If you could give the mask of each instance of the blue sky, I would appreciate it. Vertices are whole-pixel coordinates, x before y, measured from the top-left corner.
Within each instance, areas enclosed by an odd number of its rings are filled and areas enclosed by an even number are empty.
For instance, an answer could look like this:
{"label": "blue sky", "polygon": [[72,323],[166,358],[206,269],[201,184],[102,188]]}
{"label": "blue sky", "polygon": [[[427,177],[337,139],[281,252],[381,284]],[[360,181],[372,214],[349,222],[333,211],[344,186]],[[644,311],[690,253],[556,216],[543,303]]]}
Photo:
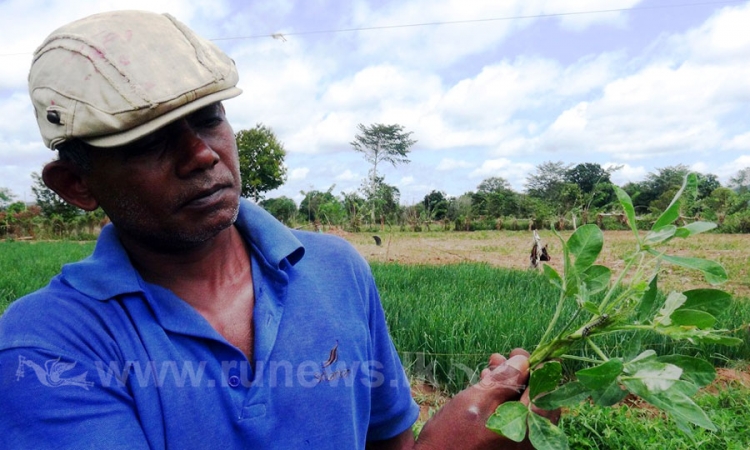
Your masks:
{"label": "blue sky", "polygon": [[[495,175],[508,179],[516,190],[523,191],[525,178],[543,161],[584,162],[623,166],[612,176],[615,182],[639,181],[659,168],[682,163],[724,181],[750,163],[750,1],[682,0],[497,0],[308,1],[131,0],[126,7],[170,13],[224,49],[237,62],[243,95],[225,103],[234,130],[247,129],[259,122],[271,127],[287,149],[288,182],[268,196],[286,195],[300,202],[300,191],[333,189],[334,194],[357,190],[370,167],[350,146],[359,123],[401,123],[418,142],[411,151],[411,164],[385,169],[386,182],[400,188],[402,205],[418,202],[433,189],[455,196],[475,189],[482,180]],[[20,200],[32,200],[30,175],[54,156],[41,142],[25,88],[31,53],[54,28],[89,14],[123,7],[120,1],[2,0],[0,8],[0,187],[10,188]],[[374,28],[370,30],[306,33],[316,31]],[[393,26],[429,23],[445,24],[402,27]]]}

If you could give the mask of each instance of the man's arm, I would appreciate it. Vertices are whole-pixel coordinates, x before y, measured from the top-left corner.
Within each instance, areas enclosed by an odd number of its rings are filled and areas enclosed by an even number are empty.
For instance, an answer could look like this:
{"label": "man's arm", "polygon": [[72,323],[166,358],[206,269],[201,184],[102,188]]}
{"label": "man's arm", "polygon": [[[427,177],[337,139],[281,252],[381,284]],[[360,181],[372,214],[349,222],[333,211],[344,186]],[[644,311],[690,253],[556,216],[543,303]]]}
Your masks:
{"label": "man's arm", "polygon": [[[373,442],[367,445],[367,450],[403,450],[492,449],[515,449],[532,448],[527,441],[519,444],[504,438],[486,428],[485,424],[490,415],[492,415],[499,404],[520,398],[528,378],[528,353],[522,350],[514,350],[508,360],[498,354],[491,355],[489,368],[482,370],[480,382],[462,391],[454,397],[426,423],[415,442],[411,428],[388,440]],[[556,422],[558,413],[550,412],[546,416]]]}
{"label": "man's arm", "polygon": [[0,350],[0,403],[3,407],[3,412],[0,416],[0,448],[15,449],[49,448],[72,449],[94,448],[121,449],[145,449],[151,448],[142,429],[131,398],[124,386],[117,381],[117,375],[109,374],[103,379],[97,367],[79,358],[64,356],[57,352],[29,347],[14,349]]}

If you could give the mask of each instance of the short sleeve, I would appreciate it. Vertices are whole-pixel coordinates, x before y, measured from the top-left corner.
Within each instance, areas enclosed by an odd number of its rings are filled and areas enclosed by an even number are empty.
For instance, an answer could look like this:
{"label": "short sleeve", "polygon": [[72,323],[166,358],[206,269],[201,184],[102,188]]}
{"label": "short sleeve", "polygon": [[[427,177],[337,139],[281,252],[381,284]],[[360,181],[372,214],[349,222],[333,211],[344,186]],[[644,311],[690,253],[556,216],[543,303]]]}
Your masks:
{"label": "short sleeve", "polygon": [[53,350],[29,347],[16,347],[0,351],[0,403],[3,407],[3,412],[0,416],[0,448],[9,449],[59,448],[64,449],[145,449],[149,448],[127,389],[107,368],[97,366],[70,355],[65,355]]}

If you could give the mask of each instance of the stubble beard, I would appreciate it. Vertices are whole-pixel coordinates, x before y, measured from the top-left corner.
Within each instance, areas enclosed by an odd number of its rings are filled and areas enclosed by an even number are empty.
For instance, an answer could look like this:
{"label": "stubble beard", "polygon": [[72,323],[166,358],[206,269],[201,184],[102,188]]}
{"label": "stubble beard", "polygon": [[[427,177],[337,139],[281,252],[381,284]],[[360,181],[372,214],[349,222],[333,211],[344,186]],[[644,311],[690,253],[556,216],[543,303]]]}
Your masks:
{"label": "stubble beard", "polygon": [[[239,214],[239,199],[231,208],[229,218],[200,228],[193,228],[182,226],[165,229],[145,211],[139,206],[138,202],[131,199],[120,198],[118,202],[118,211],[125,211],[122,215],[114,217],[110,216],[110,219],[120,235],[126,234],[129,239],[136,241],[142,245],[161,252],[173,253],[193,249],[209,241],[234,224]],[[224,208],[222,212],[230,209]]]}

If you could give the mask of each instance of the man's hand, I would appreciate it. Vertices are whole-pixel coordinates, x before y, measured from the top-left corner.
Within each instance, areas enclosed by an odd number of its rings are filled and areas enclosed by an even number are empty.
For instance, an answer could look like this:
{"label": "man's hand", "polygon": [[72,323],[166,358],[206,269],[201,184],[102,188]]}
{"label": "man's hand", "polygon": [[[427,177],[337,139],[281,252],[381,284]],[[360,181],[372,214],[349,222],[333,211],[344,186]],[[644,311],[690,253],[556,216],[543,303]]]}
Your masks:
{"label": "man's hand", "polygon": [[[529,375],[528,352],[521,349],[515,349],[506,357],[497,353],[490,356],[488,367],[482,370],[479,382],[458,393],[425,424],[416,442],[410,429],[390,440],[370,443],[367,449],[381,449],[460,450],[478,450],[482,449],[503,450],[512,450],[533,449],[528,439],[520,443],[513,442],[486,428],[486,422],[500,404],[509,401],[519,400],[528,406],[529,394],[526,385]],[[531,407],[534,411],[556,423],[559,418],[559,411],[544,411]]]}
{"label": "man's hand", "polygon": [[488,367],[482,371],[479,382],[460,392],[426,423],[417,441],[415,449],[449,450],[478,449],[515,449],[519,445],[487,429],[485,423],[489,417],[501,403],[520,399],[525,389],[529,374],[528,353],[520,348],[511,352],[508,359],[499,354],[493,354],[490,358]]}

